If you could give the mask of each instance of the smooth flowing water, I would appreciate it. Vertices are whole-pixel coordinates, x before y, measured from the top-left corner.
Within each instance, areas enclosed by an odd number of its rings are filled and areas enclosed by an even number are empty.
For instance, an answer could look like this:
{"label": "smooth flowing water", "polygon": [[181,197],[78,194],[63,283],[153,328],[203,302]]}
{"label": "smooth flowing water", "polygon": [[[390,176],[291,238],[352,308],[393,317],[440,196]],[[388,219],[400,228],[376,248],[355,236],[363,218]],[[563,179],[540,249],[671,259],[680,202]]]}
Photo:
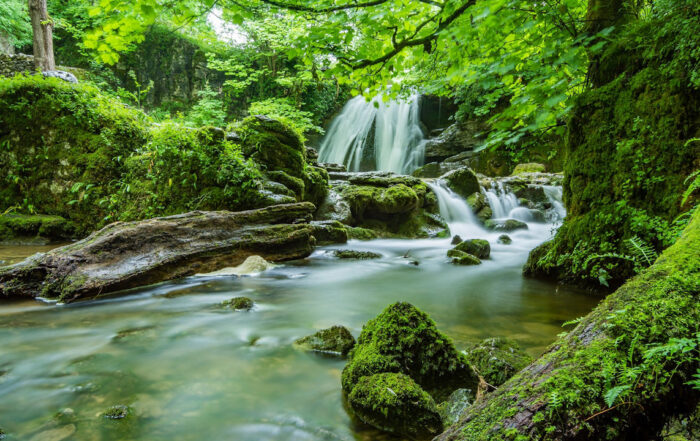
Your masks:
{"label": "smooth flowing water", "polygon": [[420,126],[419,94],[414,94],[404,101],[390,101],[385,103],[380,95],[368,102],[363,96],[358,96],[348,101],[340,113],[332,122],[319,148],[320,162],[344,164],[349,171],[380,170],[401,173],[410,173],[423,164],[425,138]]}
{"label": "smooth flowing water", "polygon": [[[551,235],[554,225],[529,223],[529,229],[511,233],[512,245],[498,244],[497,234],[485,231],[465,215],[466,203],[437,183],[433,185],[452,230],[466,238],[484,237],[492,244],[491,258],[474,267],[452,266],[446,256],[451,239],[353,241],[346,245],[320,248],[310,258],[281,265],[255,276],[192,277],[132,291],[121,296],[67,305],[54,305],[28,301],[0,304],[0,426],[8,432],[8,440],[52,441],[137,440],[222,440],[368,440],[393,439],[350,420],[343,407],[339,380],[344,361],[295,350],[291,342],[324,327],[341,323],[358,336],[362,325],[394,301],[408,301],[425,310],[459,347],[490,336],[512,337],[535,356],[556,338],[564,321],[586,314],[596,302],[589,296],[520,276],[528,251]],[[328,251],[340,248],[374,251],[383,254],[378,260],[338,261]],[[243,295],[257,302],[252,312],[236,312],[218,308],[220,301]],[[136,416],[126,421],[108,420],[100,414],[117,403],[132,406]],[[0,248],[0,261],[8,251]]]}

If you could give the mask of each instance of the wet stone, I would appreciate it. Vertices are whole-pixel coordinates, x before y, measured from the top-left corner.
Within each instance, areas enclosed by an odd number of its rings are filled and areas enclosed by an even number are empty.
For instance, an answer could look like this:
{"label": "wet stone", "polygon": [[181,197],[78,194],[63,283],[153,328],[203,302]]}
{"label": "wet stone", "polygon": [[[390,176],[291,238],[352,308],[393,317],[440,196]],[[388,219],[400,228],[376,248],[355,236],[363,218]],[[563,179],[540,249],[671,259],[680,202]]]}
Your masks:
{"label": "wet stone", "polygon": [[126,418],[133,413],[130,407],[125,405],[116,405],[111,407],[106,411],[104,412],[103,416],[108,419],[117,420]]}
{"label": "wet stone", "polygon": [[366,251],[348,250],[333,250],[333,256],[340,259],[358,259],[362,260],[382,258],[382,255],[378,253]]}
{"label": "wet stone", "polygon": [[246,297],[236,297],[225,301],[221,303],[221,306],[232,309],[237,310],[242,310],[246,311],[251,310],[254,306],[254,302],[250,298]]}

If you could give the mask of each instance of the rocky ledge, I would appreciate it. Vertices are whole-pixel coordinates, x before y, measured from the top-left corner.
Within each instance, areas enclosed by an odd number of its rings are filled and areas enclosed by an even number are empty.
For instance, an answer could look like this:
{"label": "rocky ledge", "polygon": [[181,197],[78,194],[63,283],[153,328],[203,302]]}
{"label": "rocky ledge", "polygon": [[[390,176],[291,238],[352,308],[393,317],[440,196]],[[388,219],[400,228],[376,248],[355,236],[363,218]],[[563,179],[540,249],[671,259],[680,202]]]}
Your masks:
{"label": "rocky ledge", "polygon": [[6,297],[52,298],[67,302],[106,294],[199,273],[205,273],[241,264],[248,256],[258,255],[269,261],[281,261],[306,257],[312,252],[315,242],[313,226],[308,223],[315,209],[313,204],[305,202],[273,206],[261,209],[237,212],[218,211],[214,212],[196,211],[178,215],[133,222],[111,224],[80,241],[45,253],[37,254],[15,265],[0,269],[0,298]]}

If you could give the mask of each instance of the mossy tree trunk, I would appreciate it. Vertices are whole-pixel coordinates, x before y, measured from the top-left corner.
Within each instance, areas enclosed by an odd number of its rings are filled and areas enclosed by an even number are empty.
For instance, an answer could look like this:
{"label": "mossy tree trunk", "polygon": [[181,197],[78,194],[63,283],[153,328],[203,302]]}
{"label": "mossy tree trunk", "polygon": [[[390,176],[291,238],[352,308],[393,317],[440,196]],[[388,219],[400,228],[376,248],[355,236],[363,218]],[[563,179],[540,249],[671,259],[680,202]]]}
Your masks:
{"label": "mossy tree trunk", "polygon": [[687,384],[700,369],[698,332],[700,327],[700,212],[697,212],[679,240],[662,254],[653,266],[621,287],[578,323],[572,331],[553,344],[542,356],[481,401],[469,408],[459,421],[436,439],[440,441],[467,440],[585,440],[636,440],[655,439],[669,417],[692,412],[700,399],[700,391]]}
{"label": "mossy tree trunk", "polygon": [[[587,10],[585,31],[589,34],[593,35],[607,28],[614,26],[616,31],[629,20],[631,7],[630,0],[589,0]],[[608,78],[602,78],[600,74],[601,70],[600,65],[601,61],[599,55],[589,53],[590,61],[588,72],[588,80],[595,88],[611,80]]]}
{"label": "mossy tree trunk", "polygon": [[47,0],[28,0],[29,11],[33,33],[33,50],[34,60],[36,68],[42,71],[46,71],[55,70],[55,64],[53,44],[53,20],[48,16],[47,5]]}

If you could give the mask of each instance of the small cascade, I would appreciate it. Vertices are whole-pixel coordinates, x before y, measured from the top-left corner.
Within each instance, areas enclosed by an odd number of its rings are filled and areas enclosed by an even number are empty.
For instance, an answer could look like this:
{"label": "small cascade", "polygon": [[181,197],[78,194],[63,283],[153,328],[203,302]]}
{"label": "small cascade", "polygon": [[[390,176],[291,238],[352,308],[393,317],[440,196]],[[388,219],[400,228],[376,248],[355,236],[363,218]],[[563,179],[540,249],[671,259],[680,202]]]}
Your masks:
{"label": "small cascade", "polygon": [[419,113],[419,94],[414,94],[406,101],[392,101],[384,103],[381,96],[377,96],[368,103],[362,95],[349,100],[339,115],[333,120],[319,148],[319,158],[321,162],[339,163],[345,165],[349,171],[377,170],[408,174],[423,164],[425,138],[420,126]]}
{"label": "small cascade", "polygon": [[552,215],[548,215],[548,220],[553,222],[560,221],[564,219],[566,215],[566,210],[563,203],[563,188],[560,186],[546,185],[542,185],[543,189],[549,201],[552,205]]}
{"label": "small cascade", "polygon": [[[496,182],[493,187],[486,189],[481,188],[491,207],[493,214],[493,218],[500,219],[516,216],[526,216],[522,210],[517,210],[524,207],[519,207],[518,199],[516,195],[508,190],[506,190],[502,182]],[[527,216],[530,218],[518,220],[528,221],[531,220],[531,216],[528,210]]]}
{"label": "small cascade", "polygon": [[439,180],[434,182],[428,182],[427,184],[434,192],[438,201],[438,205],[441,216],[448,224],[451,234],[467,237],[476,232],[482,232],[483,230],[477,218],[470,207],[465,200],[455,193],[442,181]]}

